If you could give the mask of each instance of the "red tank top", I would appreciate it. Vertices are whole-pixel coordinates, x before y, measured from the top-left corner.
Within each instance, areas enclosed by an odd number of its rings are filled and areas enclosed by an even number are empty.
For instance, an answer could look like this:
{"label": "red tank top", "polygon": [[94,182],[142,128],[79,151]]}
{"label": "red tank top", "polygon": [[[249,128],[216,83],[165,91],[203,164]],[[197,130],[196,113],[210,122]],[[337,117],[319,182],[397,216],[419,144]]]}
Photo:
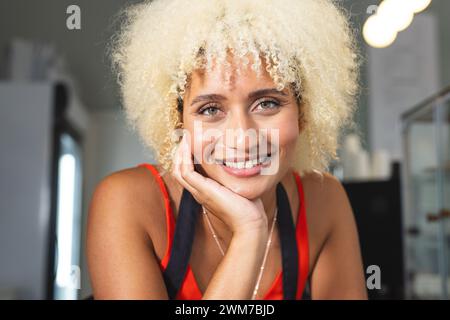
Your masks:
{"label": "red tank top", "polygon": [[[296,227],[296,236],[299,253],[298,255],[299,259],[299,274],[296,300],[300,300],[306,283],[309,271],[309,254],[308,235],[303,187],[299,174],[294,171],[300,202]],[[168,243],[164,257],[159,263],[161,270],[164,271],[167,266],[169,260],[175,229],[175,221],[168,193],[163,180],[155,167],[147,163],[137,165],[146,167],[154,175],[163,195],[166,212],[166,233],[168,237]],[[177,300],[198,300],[202,299],[202,294],[197,284],[190,265],[188,265],[186,274],[183,280],[182,285],[176,297]],[[277,275],[274,281],[264,296],[264,300],[283,300],[282,275],[282,270]]]}

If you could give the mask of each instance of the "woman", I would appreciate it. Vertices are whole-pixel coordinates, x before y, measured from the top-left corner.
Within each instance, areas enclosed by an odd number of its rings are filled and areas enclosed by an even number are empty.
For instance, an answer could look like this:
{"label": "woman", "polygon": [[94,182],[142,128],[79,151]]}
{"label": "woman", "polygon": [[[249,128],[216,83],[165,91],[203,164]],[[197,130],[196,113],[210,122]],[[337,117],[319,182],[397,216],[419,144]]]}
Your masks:
{"label": "woman", "polygon": [[181,0],[159,0],[132,6],[126,10],[126,21],[112,51],[119,75],[126,115],[130,124],[138,130],[143,141],[155,151],[159,165],[142,164],[109,175],[98,184],[91,201],[88,224],[87,245],[88,264],[95,299],[300,299],[308,293],[312,299],[366,299],[367,295],[356,228],[352,210],[342,185],[326,171],[329,161],[336,158],[338,136],[343,125],[350,124],[357,87],[358,64],[353,37],[343,11],[329,0],[226,0],[191,1]]}

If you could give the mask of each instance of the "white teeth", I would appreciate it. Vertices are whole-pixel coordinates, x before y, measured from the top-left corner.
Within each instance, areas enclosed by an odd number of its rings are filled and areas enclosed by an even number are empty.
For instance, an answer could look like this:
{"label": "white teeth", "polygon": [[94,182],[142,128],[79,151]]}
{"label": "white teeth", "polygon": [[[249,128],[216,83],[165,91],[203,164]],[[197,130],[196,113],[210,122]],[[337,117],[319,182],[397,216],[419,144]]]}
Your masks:
{"label": "white teeth", "polygon": [[237,163],[233,162],[227,162],[224,164],[228,167],[233,168],[237,168]]}
{"label": "white teeth", "polygon": [[228,161],[223,162],[219,160],[220,164],[226,164],[224,165],[231,168],[240,169],[250,169],[257,165],[264,164],[269,161],[270,161],[270,156],[264,156],[263,158],[262,156],[258,162],[258,159],[252,159],[254,160],[236,162],[232,161],[226,162]]}
{"label": "white teeth", "polygon": [[262,158],[260,162],[263,164],[269,161],[270,159],[270,157],[268,156],[266,156]]}

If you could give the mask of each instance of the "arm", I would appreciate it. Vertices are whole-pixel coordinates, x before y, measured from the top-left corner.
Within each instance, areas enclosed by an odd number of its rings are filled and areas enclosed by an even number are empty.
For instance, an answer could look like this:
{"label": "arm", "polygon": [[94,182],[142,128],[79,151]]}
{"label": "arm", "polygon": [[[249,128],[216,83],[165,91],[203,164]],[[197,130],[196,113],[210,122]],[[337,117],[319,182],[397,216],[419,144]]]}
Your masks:
{"label": "arm", "polygon": [[[151,241],[139,218],[137,212],[144,212],[153,202],[153,208],[160,207],[156,199],[149,199],[148,203],[144,202],[137,196],[139,192],[135,186],[136,180],[124,173],[116,173],[105,178],[97,185],[90,204],[87,231],[87,255],[90,278],[95,299],[167,299],[167,293]],[[149,194],[159,194],[155,183],[154,192],[147,190]]]}
{"label": "arm", "polygon": [[227,300],[231,299],[236,300],[246,300],[251,298],[261,264],[268,235],[267,228],[264,228],[263,232],[234,234],[229,247],[223,259],[218,266],[209,283],[203,297],[204,300],[219,300],[217,299]]}
{"label": "arm", "polygon": [[367,299],[366,283],[365,280],[357,230],[352,209],[345,191],[340,182],[334,176],[328,175],[324,181],[326,186],[323,190],[323,198],[328,200],[323,208],[324,212],[324,217],[330,220],[330,229],[320,252],[311,276],[311,291],[313,299]]}
{"label": "arm", "polygon": [[[139,177],[125,173],[116,173],[105,178],[97,185],[90,204],[88,220],[87,239],[87,258],[93,293],[95,299],[153,299],[164,300],[168,299],[167,292],[150,237],[144,227],[145,220],[149,220],[148,212],[163,212],[164,208],[158,196],[160,192],[156,182],[144,184],[135,183]],[[258,268],[261,264],[268,235],[266,219],[261,224],[257,223],[247,227],[245,232],[235,232],[225,256],[214,273],[202,299],[250,299],[256,281]],[[154,178],[146,175],[145,179],[151,180]]]}

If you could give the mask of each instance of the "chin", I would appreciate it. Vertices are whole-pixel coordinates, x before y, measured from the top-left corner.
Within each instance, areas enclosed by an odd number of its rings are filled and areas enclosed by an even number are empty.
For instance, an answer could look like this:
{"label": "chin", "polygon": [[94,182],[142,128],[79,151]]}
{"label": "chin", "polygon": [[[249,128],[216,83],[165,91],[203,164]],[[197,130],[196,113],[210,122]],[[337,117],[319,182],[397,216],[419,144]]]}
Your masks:
{"label": "chin", "polygon": [[255,200],[261,197],[265,193],[270,190],[273,184],[267,181],[260,182],[244,181],[225,181],[221,184],[223,185],[235,193],[241,196],[250,200]]}

